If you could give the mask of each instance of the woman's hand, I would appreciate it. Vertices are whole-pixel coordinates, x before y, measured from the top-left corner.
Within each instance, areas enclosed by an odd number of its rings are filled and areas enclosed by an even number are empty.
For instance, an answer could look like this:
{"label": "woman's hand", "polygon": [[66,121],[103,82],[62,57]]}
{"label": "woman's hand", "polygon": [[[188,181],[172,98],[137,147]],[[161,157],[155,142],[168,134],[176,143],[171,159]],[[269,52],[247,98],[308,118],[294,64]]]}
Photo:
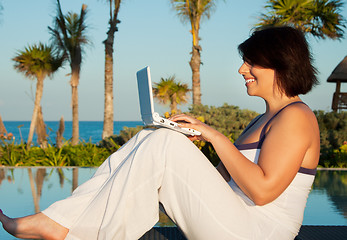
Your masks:
{"label": "woman's hand", "polygon": [[177,122],[180,127],[185,128],[191,128],[200,132],[202,134],[198,136],[197,135],[193,136],[188,136],[188,138],[192,141],[197,140],[201,140],[209,142],[212,140],[214,135],[219,133],[219,132],[206,124],[203,123],[195,118],[192,117],[184,114],[180,114],[178,115],[172,116],[172,117],[168,119],[175,122]]}

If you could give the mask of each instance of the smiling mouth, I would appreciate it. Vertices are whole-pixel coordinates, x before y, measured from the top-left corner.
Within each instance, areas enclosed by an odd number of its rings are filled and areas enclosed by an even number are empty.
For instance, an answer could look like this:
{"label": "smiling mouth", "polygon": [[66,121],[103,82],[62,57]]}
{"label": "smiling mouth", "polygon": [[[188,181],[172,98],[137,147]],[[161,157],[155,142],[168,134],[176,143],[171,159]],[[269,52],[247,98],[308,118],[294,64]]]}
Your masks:
{"label": "smiling mouth", "polygon": [[248,84],[252,82],[255,82],[255,79],[248,79],[244,82],[246,82],[246,84]]}

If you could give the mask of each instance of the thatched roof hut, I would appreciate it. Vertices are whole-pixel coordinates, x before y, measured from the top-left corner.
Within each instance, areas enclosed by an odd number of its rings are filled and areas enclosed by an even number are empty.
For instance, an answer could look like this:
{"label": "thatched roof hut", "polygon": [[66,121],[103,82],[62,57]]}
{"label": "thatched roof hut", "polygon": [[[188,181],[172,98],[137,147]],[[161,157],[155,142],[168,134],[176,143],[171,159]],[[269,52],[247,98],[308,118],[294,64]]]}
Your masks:
{"label": "thatched roof hut", "polygon": [[335,82],[336,84],[336,90],[333,97],[332,108],[335,112],[336,111],[340,109],[347,109],[347,93],[343,93],[340,91],[342,82],[347,82],[347,55],[336,67],[328,78],[326,82]]}
{"label": "thatched roof hut", "polygon": [[327,81],[330,82],[339,82],[337,81],[343,82],[347,82],[347,55],[336,67],[328,78]]}

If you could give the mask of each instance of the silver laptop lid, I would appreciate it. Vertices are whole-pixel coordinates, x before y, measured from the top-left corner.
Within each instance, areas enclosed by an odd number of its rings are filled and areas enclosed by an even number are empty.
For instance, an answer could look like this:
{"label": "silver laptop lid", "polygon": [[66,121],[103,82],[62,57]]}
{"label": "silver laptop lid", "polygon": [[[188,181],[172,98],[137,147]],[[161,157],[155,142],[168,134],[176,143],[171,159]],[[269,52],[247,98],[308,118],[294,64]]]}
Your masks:
{"label": "silver laptop lid", "polygon": [[143,121],[145,125],[149,125],[153,124],[153,111],[154,113],[153,99],[152,86],[149,66],[146,67],[138,71],[136,75],[137,75],[138,90],[140,107],[141,115]]}

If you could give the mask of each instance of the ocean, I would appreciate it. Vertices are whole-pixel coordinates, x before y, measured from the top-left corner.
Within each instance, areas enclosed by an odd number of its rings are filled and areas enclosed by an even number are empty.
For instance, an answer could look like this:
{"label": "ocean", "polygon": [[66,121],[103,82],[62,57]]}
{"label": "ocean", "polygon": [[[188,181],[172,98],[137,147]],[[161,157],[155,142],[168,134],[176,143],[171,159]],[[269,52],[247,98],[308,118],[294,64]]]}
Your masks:
{"label": "ocean", "polygon": [[[102,140],[103,121],[79,121],[79,134],[80,140],[88,142],[97,143]],[[30,121],[4,121],[5,127],[8,133],[12,133],[14,135],[16,144],[21,142],[21,140],[26,143],[29,132],[30,125]],[[47,133],[49,135],[48,140],[49,144],[55,144],[56,134],[58,130],[59,126],[59,121],[45,121]],[[125,127],[130,127],[143,126],[143,123],[140,121],[114,121],[114,134],[118,134]],[[65,130],[63,136],[65,140],[69,140],[72,135],[72,121],[65,121]],[[36,132],[34,135],[33,143],[37,143]]]}

